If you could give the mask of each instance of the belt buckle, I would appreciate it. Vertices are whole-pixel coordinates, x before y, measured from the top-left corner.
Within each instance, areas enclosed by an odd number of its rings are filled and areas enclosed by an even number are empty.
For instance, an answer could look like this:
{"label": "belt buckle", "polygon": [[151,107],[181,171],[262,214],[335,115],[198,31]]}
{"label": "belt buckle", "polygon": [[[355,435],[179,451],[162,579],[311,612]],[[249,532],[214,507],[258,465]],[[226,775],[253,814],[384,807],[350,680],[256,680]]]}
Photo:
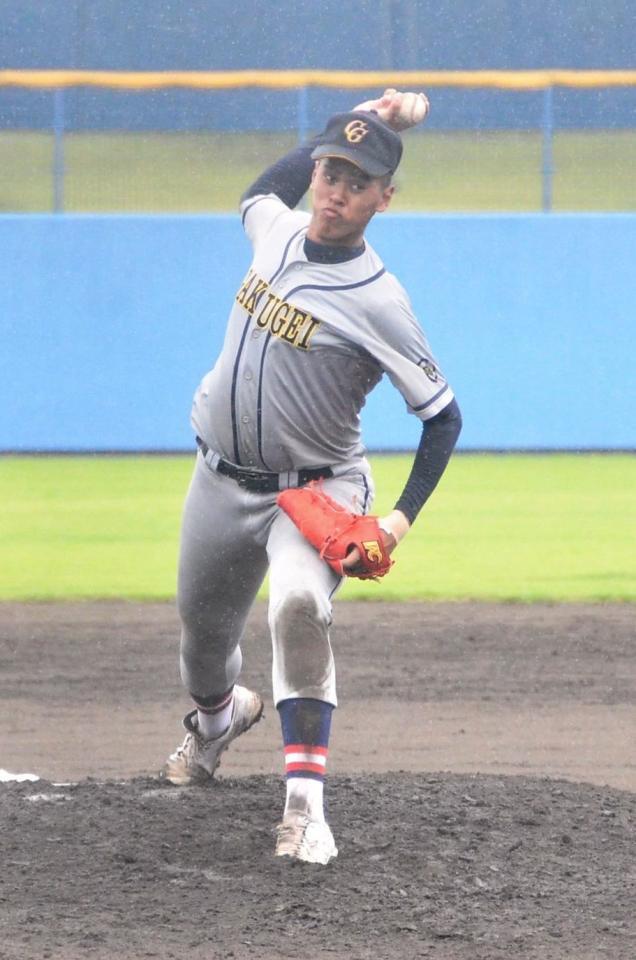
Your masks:
{"label": "belt buckle", "polygon": [[269,478],[263,476],[262,471],[254,470],[247,470],[242,467],[237,477],[237,482],[240,487],[246,489],[250,489],[256,492],[266,492],[266,488],[268,483]]}

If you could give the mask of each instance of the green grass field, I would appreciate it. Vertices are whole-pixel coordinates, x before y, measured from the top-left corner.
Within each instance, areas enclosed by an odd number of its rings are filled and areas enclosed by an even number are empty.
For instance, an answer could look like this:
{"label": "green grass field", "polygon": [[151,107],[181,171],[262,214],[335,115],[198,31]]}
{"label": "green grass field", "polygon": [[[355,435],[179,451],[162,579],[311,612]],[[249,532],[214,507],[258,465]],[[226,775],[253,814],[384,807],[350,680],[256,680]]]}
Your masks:
{"label": "green grass field", "polygon": [[[98,134],[74,133],[65,136],[65,210],[74,211],[182,212],[235,211],[239,195],[261,170],[295,143],[293,135],[257,134]],[[426,211],[535,211],[541,208],[541,134],[537,132],[474,132],[407,134],[404,160],[397,179],[398,190],[391,209]],[[636,209],[636,131],[598,131],[590,132],[557,132],[554,141],[554,210],[632,211]],[[0,212],[38,212],[51,210],[53,141],[50,134],[2,131],[0,137]]]}
{"label": "green grass field", "polygon": [[[424,598],[451,599],[636,601],[636,457],[628,455],[464,455],[455,455],[440,486],[396,554],[397,565],[382,583],[347,581],[342,597],[398,600]],[[174,596],[180,513],[192,466],[191,457],[7,457],[0,458],[0,599],[56,599],[108,597],[159,599]],[[372,457],[378,493],[374,512],[388,512],[400,491],[410,467],[409,456]]]}

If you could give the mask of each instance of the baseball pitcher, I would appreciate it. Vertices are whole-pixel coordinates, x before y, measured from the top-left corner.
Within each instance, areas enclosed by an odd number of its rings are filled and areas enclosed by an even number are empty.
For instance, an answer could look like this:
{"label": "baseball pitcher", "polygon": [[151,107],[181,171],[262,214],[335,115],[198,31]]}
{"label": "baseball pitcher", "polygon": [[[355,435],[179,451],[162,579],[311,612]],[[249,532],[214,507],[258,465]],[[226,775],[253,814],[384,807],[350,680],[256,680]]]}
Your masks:
{"label": "baseball pitcher", "polygon": [[[222,353],[195,393],[191,418],[199,449],[184,510],[179,563],[178,608],[182,624],[181,676],[194,704],[184,721],[186,740],[167,760],[166,777],[175,784],[201,784],[213,777],[226,746],[260,719],[264,705],[259,695],[240,686],[241,639],[249,611],[268,570],[270,579],[269,617],[272,645],[273,696],[281,721],[286,773],[286,804],[277,831],[276,856],[326,865],[338,852],[324,815],[323,794],[332,710],[337,704],[334,660],[329,636],[333,598],[344,576],[381,577],[390,570],[394,550],[439,482],[462,428],[459,408],[400,284],[363,236],[371,217],[388,209],[394,190],[392,179],[402,156],[400,131],[423,119],[429,106],[424,96],[388,90],[383,96],[330,119],[323,133],[269,167],[243,195],[240,206],[243,225],[253,247],[253,258],[232,304]],[[374,485],[361,437],[359,415],[366,398],[385,373],[404,398],[408,411],[422,421],[422,435],[408,480],[392,512],[381,518],[371,513]],[[309,188],[312,195],[312,213],[294,209]]]}

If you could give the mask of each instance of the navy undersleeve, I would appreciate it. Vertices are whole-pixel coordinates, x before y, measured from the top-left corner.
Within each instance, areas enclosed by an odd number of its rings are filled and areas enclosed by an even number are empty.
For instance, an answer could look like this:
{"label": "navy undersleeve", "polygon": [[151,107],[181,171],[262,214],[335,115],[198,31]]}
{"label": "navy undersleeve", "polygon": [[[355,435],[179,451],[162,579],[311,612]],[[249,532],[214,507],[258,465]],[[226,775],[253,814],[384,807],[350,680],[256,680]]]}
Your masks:
{"label": "navy undersleeve", "polygon": [[410,475],[395,508],[403,512],[412,525],[419,512],[436,487],[447,465],[460,433],[462,424],[461,413],[457,403],[454,398],[439,414],[424,423],[423,431]]}

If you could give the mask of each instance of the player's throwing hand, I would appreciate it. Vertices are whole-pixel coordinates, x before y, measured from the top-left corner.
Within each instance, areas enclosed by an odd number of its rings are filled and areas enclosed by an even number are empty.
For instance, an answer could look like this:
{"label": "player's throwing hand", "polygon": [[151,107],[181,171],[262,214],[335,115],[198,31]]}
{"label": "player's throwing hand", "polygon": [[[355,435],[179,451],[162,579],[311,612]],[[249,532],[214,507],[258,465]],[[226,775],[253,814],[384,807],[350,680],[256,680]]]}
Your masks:
{"label": "player's throwing hand", "polygon": [[428,114],[430,109],[429,101],[423,93],[407,92],[402,92],[392,88],[387,88],[382,96],[375,100],[367,101],[355,107],[355,111],[375,111],[381,119],[396,132],[400,132],[410,128],[424,121]]}

